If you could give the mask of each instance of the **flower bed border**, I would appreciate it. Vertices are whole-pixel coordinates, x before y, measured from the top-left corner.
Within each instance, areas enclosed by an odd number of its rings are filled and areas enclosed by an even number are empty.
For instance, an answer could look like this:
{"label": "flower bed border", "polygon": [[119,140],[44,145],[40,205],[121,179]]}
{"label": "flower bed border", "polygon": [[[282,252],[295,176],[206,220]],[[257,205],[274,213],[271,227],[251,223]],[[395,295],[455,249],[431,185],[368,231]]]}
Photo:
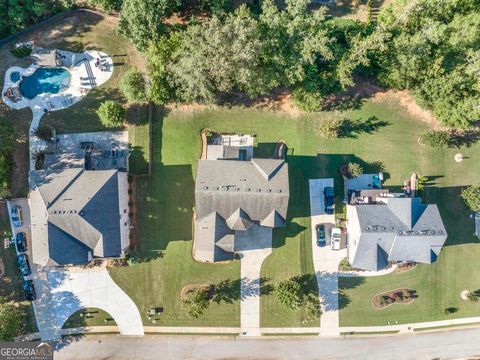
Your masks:
{"label": "flower bed border", "polygon": [[415,300],[415,296],[409,297],[408,301],[396,302],[391,303],[384,306],[379,306],[379,305],[378,301],[376,304],[375,299],[379,298],[382,296],[387,295],[391,296],[391,294],[402,291],[415,291],[415,290],[408,288],[396,288],[396,289],[385,291],[377,294],[373,296],[371,300],[371,304],[374,309],[381,310],[385,309],[391,306],[396,304],[401,305],[406,305],[410,304]]}

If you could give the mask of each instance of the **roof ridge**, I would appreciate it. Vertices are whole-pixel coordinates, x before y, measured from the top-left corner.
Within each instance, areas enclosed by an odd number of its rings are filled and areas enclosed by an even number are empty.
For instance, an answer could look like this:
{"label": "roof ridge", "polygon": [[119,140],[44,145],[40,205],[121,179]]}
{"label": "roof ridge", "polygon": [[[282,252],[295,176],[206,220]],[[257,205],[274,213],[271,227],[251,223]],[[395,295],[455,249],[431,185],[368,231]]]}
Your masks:
{"label": "roof ridge", "polygon": [[48,209],[54,205],[63,195],[75,182],[84,172],[86,170],[82,169],[81,170],[77,172],[77,173],[57,195],[51,200],[47,206],[47,210]]}

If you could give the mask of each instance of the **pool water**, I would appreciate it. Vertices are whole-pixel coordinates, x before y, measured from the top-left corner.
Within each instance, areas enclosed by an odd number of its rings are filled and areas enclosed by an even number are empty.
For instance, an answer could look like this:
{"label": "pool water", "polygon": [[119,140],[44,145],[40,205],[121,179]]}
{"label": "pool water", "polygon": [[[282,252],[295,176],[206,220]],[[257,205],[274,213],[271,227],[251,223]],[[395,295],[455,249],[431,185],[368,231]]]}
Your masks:
{"label": "pool water", "polygon": [[20,73],[17,71],[15,71],[10,74],[11,81],[16,83],[16,82],[20,80]]}
{"label": "pool water", "polygon": [[70,80],[70,75],[69,71],[63,68],[38,68],[33,74],[27,77],[24,77],[20,83],[20,90],[23,96],[29,99],[33,99],[40,94],[47,93],[54,94],[62,91],[69,86]]}

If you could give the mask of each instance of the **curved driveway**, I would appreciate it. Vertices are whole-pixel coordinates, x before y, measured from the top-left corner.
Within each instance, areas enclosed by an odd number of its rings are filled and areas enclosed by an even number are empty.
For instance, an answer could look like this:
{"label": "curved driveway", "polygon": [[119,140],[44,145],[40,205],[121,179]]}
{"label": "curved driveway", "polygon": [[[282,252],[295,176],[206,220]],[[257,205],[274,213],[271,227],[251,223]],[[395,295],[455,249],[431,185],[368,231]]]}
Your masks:
{"label": "curved driveway", "polygon": [[121,335],[144,335],[143,326],[140,314],[135,304],[130,298],[112,279],[105,268],[61,270],[54,269],[40,270],[34,277],[35,287],[41,296],[33,302],[38,326],[42,339],[54,339],[60,337],[60,330],[67,319],[75,312],[84,308],[99,308],[110,314],[117,324]]}

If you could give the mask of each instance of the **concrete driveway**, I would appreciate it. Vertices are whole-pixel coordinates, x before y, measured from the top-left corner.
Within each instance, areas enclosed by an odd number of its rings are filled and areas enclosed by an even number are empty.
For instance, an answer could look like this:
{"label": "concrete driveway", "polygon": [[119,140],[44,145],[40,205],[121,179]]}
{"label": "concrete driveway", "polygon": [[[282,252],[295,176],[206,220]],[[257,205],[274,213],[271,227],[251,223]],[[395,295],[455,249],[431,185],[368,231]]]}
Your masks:
{"label": "concrete driveway", "polygon": [[37,323],[42,339],[55,339],[60,337],[60,330],[67,319],[78,310],[85,308],[99,308],[110,314],[117,324],[121,335],[144,335],[143,324],[138,309],[135,304],[130,298],[112,279],[105,268],[82,269],[78,268],[63,269],[42,267],[37,267],[34,277],[34,283],[37,290],[37,299],[34,303],[34,307]]}
{"label": "concrete driveway", "polygon": [[254,225],[247,231],[237,231],[235,237],[235,252],[241,255],[241,335],[246,336],[260,336],[260,301],[261,281],[260,277],[262,262],[272,253],[272,229]]}
{"label": "concrete driveway", "polygon": [[[345,247],[340,250],[332,250],[329,241],[331,230],[335,225],[335,214],[326,214],[324,210],[324,198],[323,191],[324,187],[334,187],[334,182],[333,178],[327,178],[323,179],[309,179],[309,192],[310,196],[312,253],[314,266],[320,298],[322,305],[323,311],[320,322],[320,335],[325,336],[332,336],[339,335],[338,283],[338,265],[342,258],[347,257],[347,251]],[[326,232],[327,245],[320,248],[317,244],[316,224],[325,224]]]}
{"label": "concrete driveway", "polygon": [[[26,253],[29,259],[31,265],[31,241],[30,218],[30,210],[28,200],[27,198],[18,198],[7,201],[7,206],[11,227],[12,233],[12,237],[15,238],[17,233],[22,232],[26,233],[27,245],[27,249]],[[18,206],[21,208],[22,216],[22,220],[23,224],[19,227],[15,227],[12,222],[10,218],[11,208],[14,206]]]}

